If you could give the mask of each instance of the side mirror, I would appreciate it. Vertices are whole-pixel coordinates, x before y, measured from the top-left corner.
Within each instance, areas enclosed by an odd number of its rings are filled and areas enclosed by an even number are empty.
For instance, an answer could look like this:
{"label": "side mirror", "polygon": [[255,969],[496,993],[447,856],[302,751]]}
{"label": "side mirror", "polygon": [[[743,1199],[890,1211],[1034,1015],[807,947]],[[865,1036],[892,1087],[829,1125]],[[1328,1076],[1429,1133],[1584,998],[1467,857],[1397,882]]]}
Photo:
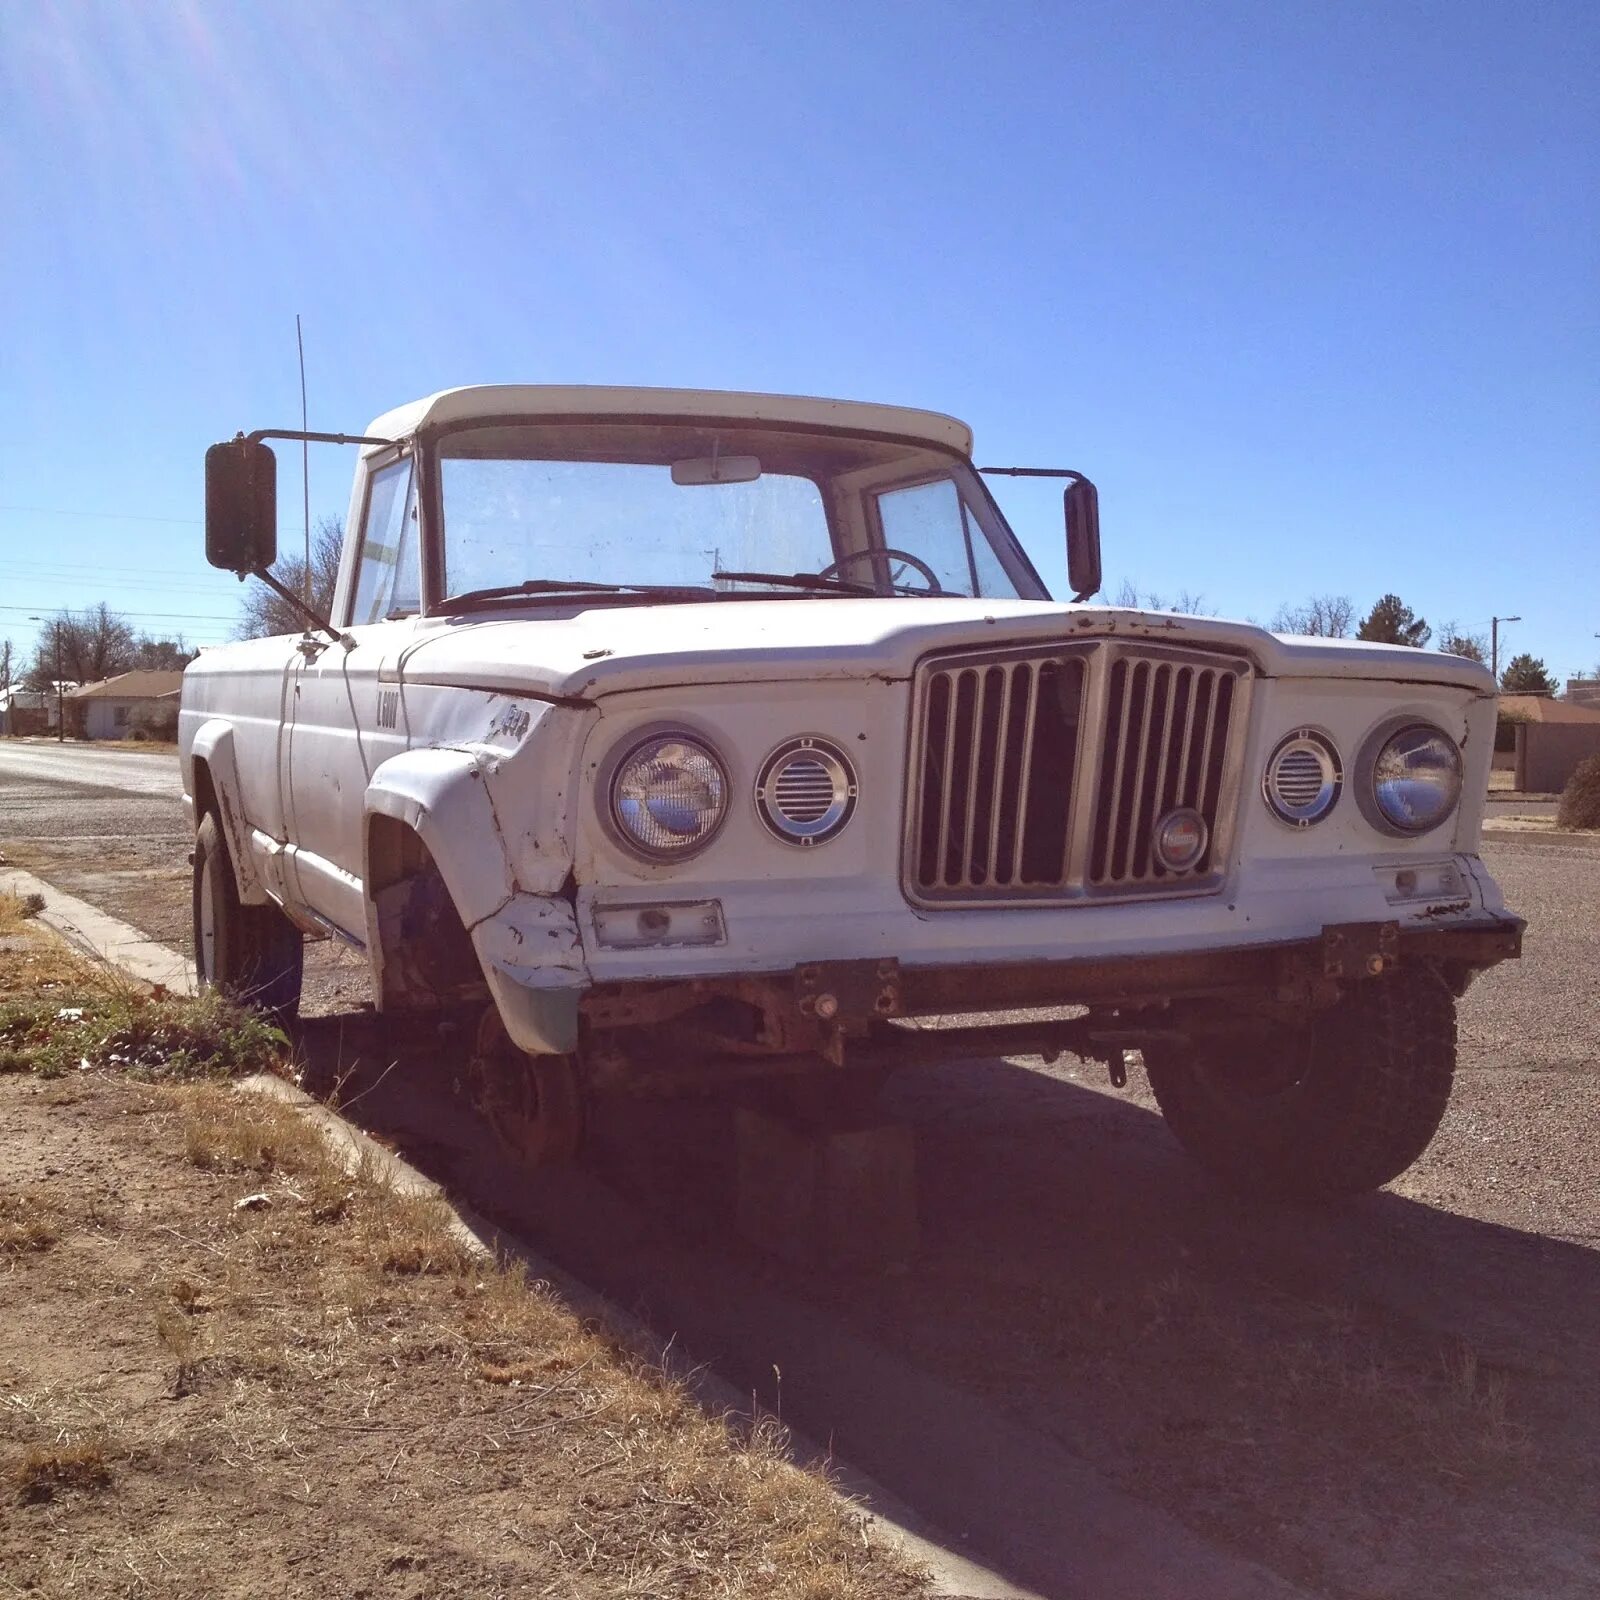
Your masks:
{"label": "side mirror", "polygon": [[205,490],[206,558],[211,565],[240,575],[271,566],[276,556],[276,466],[274,453],[266,444],[240,435],[231,441],[210,446],[205,459]]}
{"label": "side mirror", "polygon": [[1096,593],[1102,586],[1102,574],[1097,489],[1088,478],[1076,477],[1064,491],[1064,514],[1066,533],[1068,577],[1074,601],[1082,601]]}

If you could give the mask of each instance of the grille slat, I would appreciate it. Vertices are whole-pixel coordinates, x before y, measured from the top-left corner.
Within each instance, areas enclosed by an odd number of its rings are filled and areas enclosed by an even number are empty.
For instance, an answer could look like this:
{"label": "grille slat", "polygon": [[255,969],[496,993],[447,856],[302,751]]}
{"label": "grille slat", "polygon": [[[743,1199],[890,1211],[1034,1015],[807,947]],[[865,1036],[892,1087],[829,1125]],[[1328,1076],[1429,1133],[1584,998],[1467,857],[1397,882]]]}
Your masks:
{"label": "grille slat", "polygon": [[[932,903],[1063,900],[1216,887],[1226,831],[1223,809],[1230,750],[1245,731],[1237,696],[1249,673],[1243,661],[1178,649],[1141,648],[1117,642],[1036,652],[1017,647],[931,661],[918,672],[919,746],[913,759],[907,868],[909,892]],[[1196,865],[1176,873],[1160,864],[1152,846],[1157,822],[1180,805],[1194,808],[1205,820],[1211,843]]]}

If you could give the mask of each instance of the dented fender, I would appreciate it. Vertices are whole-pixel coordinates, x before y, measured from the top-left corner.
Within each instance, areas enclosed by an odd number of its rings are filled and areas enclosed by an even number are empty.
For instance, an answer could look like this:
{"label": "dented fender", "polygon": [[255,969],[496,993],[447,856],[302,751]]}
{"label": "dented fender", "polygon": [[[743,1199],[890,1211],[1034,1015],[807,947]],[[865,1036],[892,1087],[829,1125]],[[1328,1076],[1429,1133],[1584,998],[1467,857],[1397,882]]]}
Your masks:
{"label": "dented fender", "polygon": [[578,1037],[578,1006],[581,990],[589,984],[573,905],[563,897],[519,893],[498,911],[476,924],[471,931],[472,941],[507,1032],[518,1047],[531,1053],[560,1054],[576,1050]]}
{"label": "dented fender", "polygon": [[[520,888],[488,789],[484,759],[474,752],[453,748],[427,748],[396,755],[378,767],[365,793],[367,815],[389,815],[414,831],[425,844],[467,929],[505,905]],[[364,881],[371,882],[370,861],[364,863]]]}

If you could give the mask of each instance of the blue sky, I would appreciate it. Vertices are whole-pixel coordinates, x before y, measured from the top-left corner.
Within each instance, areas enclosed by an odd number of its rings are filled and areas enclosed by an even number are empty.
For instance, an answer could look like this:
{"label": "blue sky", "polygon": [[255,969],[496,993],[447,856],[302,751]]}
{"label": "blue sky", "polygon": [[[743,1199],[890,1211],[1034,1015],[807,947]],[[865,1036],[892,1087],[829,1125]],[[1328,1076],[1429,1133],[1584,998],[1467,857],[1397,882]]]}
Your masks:
{"label": "blue sky", "polygon": [[[1505,635],[1564,675],[1600,659],[1600,9],[1590,1],[1302,6],[1267,0],[1211,4],[593,3],[35,4],[0,23],[0,294],[0,633],[29,648],[28,612],[107,599],[145,629],[213,642],[229,634],[239,588],[204,565],[199,524],[203,449],[240,427],[296,424],[295,312],[305,319],[312,427],[358,429],[387,406],[449,384],[482,381],[620,382],[809,392],[927,405],[970,420],[981,460],[1078,466],[1100,482],[1108,583],[1202,592],[1210,610],[1260,618],[1312,592],[1399,593],[1423,615],[1485,631],[1492,611],[1523,616]],[[1058,498],[1000,492],[1052,587],[1062,590]],[[350,460],[313,451],[313,514],[344,511]],[[279,499],[290,527],[299,489],[287,449]]]}

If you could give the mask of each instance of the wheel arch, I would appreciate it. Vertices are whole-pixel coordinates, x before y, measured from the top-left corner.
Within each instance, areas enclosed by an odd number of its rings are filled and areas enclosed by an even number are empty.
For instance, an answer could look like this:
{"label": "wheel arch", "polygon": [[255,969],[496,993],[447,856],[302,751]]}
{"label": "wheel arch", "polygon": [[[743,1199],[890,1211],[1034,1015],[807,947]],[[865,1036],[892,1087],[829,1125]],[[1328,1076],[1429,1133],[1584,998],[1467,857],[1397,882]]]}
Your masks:
{"label": "wheel arch", "polygon": [[522,1049],[559,1053],[575,1043],[577,985],[581,980],[581,950],[570,892],[534,893],[522,883],[496,813],[487,773],[474,752],[435,747],[404,753],[381,765],[368,787],[363,847],[368,949],[380,1006],[400,1006],[473,991],[492,995],[512,1037]]}

